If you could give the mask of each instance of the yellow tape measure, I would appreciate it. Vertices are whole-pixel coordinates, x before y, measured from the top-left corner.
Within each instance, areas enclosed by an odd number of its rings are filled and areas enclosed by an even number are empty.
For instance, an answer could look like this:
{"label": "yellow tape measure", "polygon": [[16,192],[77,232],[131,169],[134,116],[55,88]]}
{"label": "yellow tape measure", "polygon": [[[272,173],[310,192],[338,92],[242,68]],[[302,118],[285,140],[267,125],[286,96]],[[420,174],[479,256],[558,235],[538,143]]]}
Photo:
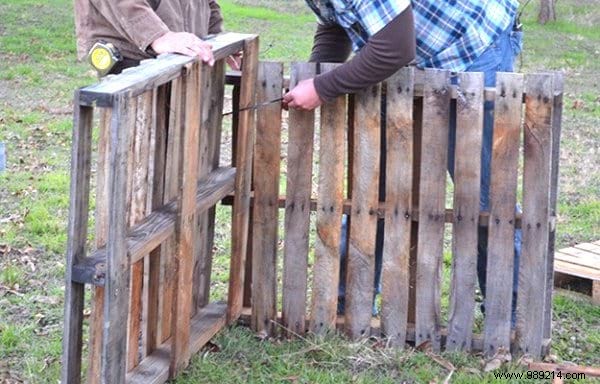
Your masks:
{"label": "yellow tape measure", "polygon": [[118,50],[110,43],[99,41],[93,45],[88,54],[88,59],[90,63],[96,70],[99,76],[104,76],[109,73],[116,63],[122,60],[122,58]]}

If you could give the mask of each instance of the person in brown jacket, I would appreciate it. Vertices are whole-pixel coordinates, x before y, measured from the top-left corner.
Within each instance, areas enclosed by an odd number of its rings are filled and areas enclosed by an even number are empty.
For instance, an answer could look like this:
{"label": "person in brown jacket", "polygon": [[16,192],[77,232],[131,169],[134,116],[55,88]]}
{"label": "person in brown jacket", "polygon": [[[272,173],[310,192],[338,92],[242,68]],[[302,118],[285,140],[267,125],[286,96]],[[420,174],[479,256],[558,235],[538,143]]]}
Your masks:
{"label": "person in brown jacket", "polygon": [[154,57],[162,53],[177,53],[189,56],[199,56],[201,60],[211,65],[214,61],[210,44],[201,39],[208,35],[222,32],[222,17],[217,0],[79,0],[75,2],[76,27],[79,59],[84,58],[92,46],[99,41],[113,44],[121,53],[123,60],[113,67],[110,73],[120,73],[123,69],[139,64],[140,60]]}

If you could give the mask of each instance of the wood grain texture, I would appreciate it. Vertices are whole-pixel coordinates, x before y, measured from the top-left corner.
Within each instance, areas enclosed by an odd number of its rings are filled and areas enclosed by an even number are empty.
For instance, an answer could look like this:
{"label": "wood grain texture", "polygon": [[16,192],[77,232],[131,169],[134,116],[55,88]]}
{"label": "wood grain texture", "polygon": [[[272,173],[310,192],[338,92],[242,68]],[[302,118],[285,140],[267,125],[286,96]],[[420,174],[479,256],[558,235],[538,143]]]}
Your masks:
{"label": "wood grain texture", "polygon": [[[257,122],[254,163],[254,197],[252,221],[252,255],[252,280],[253,284],[251,292],[252,314],[251,326],[253,331],[261,335],[270,336],[275,333],[274,323],[277,315],[277,256],[279,212],[277,204],[279,193],[281,146],[281,104],[273,104],[257,110]],[[261,62],[258,69],[257,90],[257,103],[259,103],[281,97],[283,81],[283,63]]]}
{"label": "wood grain texture", "polygon": [[486,356],[492,356],[499,350],[510,351],[511,308],[513,287],[515,212],[519,147],[523,85],[523,76],[518,74],[498,73],[494,120],[494,129],[490,191],[490,224],[488,228],[488,250],[485,306],[486,312],[484,328],[484,352]]}
{"label": "wood grain texture", "polygon": [[185,90],[185,119],[183,137],[180,148],[182,155],[180,159],[178,184],[181,191],[178,209],[175,234],[177,251],[176,258],[176,273],[171,328],[172,342],[170,374],[173,378],[182,371],[189,363],[190,355],[189,345],[190,337],[190,321],[192,310],[192,289],[194,246],[194,226],[196,218],[196,214],[194,209],[197,186],[199,150],[199,139],[201,127],[201,103],[203,92],[201,79],[205,64],[196,63],[188,67],[183,79]]}
{"label": "wood grain texture", "polygon": [[352,175],[353,179],[352,190],[352,217],[350,228],[346,283],[346,305],[345,309],[346,331],[349,337],[356,339],[370,336],[370,323],[374,289],[375,239],[376,234],[380,160],[380,119],[381,89],[378,84],[363,90],[355,95],[354,158]]}
{"label": "wood grain texture", "polygon": [[130,265],[126,247],[127,215],[122,214],[127,211],[127,199],[130,145],[135,122],[135,110],[133,100],[126,95],[118,95],[115,101],[111,118],[110,137],[110,170],[109,182],[110,186],[107,249],[107,281],[105,287],[104,320],[104,330],[102,348],[102,361],[101,380],[105,383],[125,383],[126,368],[127,318],[129,311]]}
{"label": "wood grain texture", "polygon": [[91,163],[92,122],[93,112],[91,108],[79,106],[78,99],[79,93],[75,92],[73,132],[70,199],[68,232],[64,324],[62,375],[63,382],[74,383],[81,383],[82,336],[83,328],[84,285],[72,282],[71,275],[71,266],[86,257],[86,246],[90,185]]}
{"label": "wood grain texture", "polygon": [[[133,168],[129,176],[132,182],[131,199],[128,223],[130,227],[140,222],[149,213],[148,198],[150,187],[148,181],[150,166],[150,138],[152,119],[152,90],[137,97],[135,121],[135,132],[133,138],[133,152],[129,153],[133,160]],[[140,259],[131,266],[130,306],[128,338],[128,353],[127,366],[129,371],[139,363],[140,354],[140,344],[143,350],[146,346],[140,343],[142,313],[142,300],[144,273],[144,260]]]}
{"label": "wood grain texture", "polygon": [[[564,79],[562,73],[558,72],[554,74],[554,93],[553,104],[552,135],[551,176],[550,205],[550,217],[557,217],[558,184],[559,178],[560,142],[562,126]],[[549,238],[546,269],[546,293],[544,315],[544,339],[550,339],[552,332],[552,301],[554,286],[554,257],[556,233],[556,229],[552,228],[549,234]]]}
{"label": "wood grain texture", "polygon": [[409,263],[412,220],[413,142],[413,112],[414,68],[404,68],[387,80],[386,135],[386,195],[385,235],[383,253],[381,326],[383,334],[388,338],[390,345],[402,348],[405,343],[409,303],[410,268]]}
{"label": "wood grain texture", "polygon": [[523,240],[519,271],[519,283],[516,332],[517,353],[530,355],[536,359],[541,357],[544,328],[539,324],[543,324],[546,291],[547,261],[549,230],[550,191],[551,187],[552,140],[553,76],[549,74],[542,75],[531,74],[526,76],[526,86],[527,92],[524,131],[523,215]]}
{"label": "wood grain texture", "polygon": [[[166,204],[172,199],[176,198],[179,192],[179,179],[180,157],[182,154],[180,151],[183,132],[183,128],[185,113],[185,109],[183,103],[185,99],[185,89],[182,77],[172,81],[171,89],[169,123],[168,127],[165,178],[164,201]],[[159,338],[159,342],[165,342],[171,335],[172,313],[176,266],[175,251],[176,253],[175,237],[174,235],[165,241],[161,249],[161,281],[162,293],[159,304],[160,308],[161,337]]]}
{"label": "wood grain texture", "polygon": [[[295,334],[303,335],[305,331],[305,320],[307,293],[307,280],[310,213],[310,203],[312,180],[312,168],[314,125],[314,111],[289,110],[288,156],[286,190],[287,195],[285,213],[285,241],[283,275],[283,325],[288,330],[287,335],[289,337]],[[290,89],[296,86],[301,80],[313,78],[316,72],[315,63],[292,63]]]}
{"label": "wood grain texture", "polygon": [[[146,91],[167,83],[179,77],[183,69],[192,63],[201,61],[198,57],[192,57],[176,54],[162,54],[157,59],[143,61],[139,66],[125,71],[120,75],[81,90],[81,103],[90,106],[94,105],[102,107],[110,106],[117,94],[126,93],[134,97]],[[214,57],[216,61],[223,59],[234,53],[239,52],[245,45],[249,41],[256,39],[255,35],[231,33],[224,33],[210,40]]]}
{"label": "wood grain texture", "polygon": [[[255,138],[255,111],[246,109],[240,112],[237,140],[236,161],[236,178],[232,225],[232,254],[230,266],[230,281],[228,295],[228,312],[227,319],[228,323],[235,322],[241,313],[243,302],[244,268],[248,242],[248,233],[250,209],[250,196],[253,153],[253,146]],[[244,41],[244,61],[240,93],[240,109],[247,108],[255,104],[255,91],[258,68],[258,48],[259,44],[258,37]]]}
{"label": "wood grain texture", "polygon": [[[96,191],[95,214],[95,244],[96,248],[105,247],[108,233],[109,172],[110,144],[110,126],[112,109],[106,108],[99,108],[99,123],[98,158],[96,166]],[[91,311],[89,321],[88,367],[87,373],[86,382],[90,384],[99,384],[101,376],[103,319],[104,301],[104,287],[92,287]]]}
{"label": "wood grain texture", "polygon": [[453,351],[470,350],[475,306],[475,286],[477,278],[477,254],[481,165],[480,156],[472,156],[481,152],[483,128],[483,101],[484,78],[482,73],[460,73],[456,112],[457,119],[454,176],[454,212],[452,254],[452,272],[447,349]]}
{"label": "wood grain texture", "polygon": [[[199,310],[191,320],[190,347],[191,353],[196,353],[220,330],[225,326],[225,318],[226,306],[222,304],[210,304]],[[156,349],[153,353],[149,355],[131,372],[127,376],[127,384],[161,384],[167,381],[169,376],[169,358],[171,351],[171,346],[169,342],[165,342]]]}
{"label": "wood grain texture", "polygon": [[417,257],[416,314],[416,345],[420,345],[429,341],[434,351],[440,351],[440,304],[443,249],[444,219],[447,155],[450,99],[449,84],[449,72],[438,70],[425,70],[426,79],[423,102],[423,123],[419,204],[418,252]]}
{"label": "wood grain texture", "polygon": [[[312,306],[310,325],[310,330],[315,333],[322,334],[335,329],[340,269],[340,254],[339,250],[341,235],[341,223],[343,202],[345,143],[345,135],[347,107],[346,96],[341,96],[332,102],[321,106],[319,153],[319,173],[315,248],[314,252],[315,256],[313,271]],[[339,64],[321,64],[321,74],[335,69]]]}

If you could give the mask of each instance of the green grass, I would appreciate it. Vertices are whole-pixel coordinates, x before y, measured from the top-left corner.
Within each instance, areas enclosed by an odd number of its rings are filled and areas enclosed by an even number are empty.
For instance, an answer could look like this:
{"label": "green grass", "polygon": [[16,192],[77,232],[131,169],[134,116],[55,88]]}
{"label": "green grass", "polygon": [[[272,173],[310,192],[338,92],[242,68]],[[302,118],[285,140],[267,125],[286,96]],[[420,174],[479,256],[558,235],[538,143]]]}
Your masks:
{"label": "green grass", "polygon": [[[71,0],[7,0],[0,3],[0,128],[0,140],[7,145],[8,169],[0,175],[0,249],[8,245],[14,249],[8,255],[0,254],[0,381],[6,364],[15,378],[32,383],[56,383],[59,379],[62,331],[66,230],[68,203],[72,97],[75,88],[96,82],[88,64],[76,62]],[[561,70],[566,74],[565,106],[563,123],[557,247],[598,239],[600,232],[600,100],[597,86],[600,69],[600,10],[589,0],[558,1],[558,21],[545,26],[537,26],[535,3],[530,4],[524,15],[525,49],[519,67],[522,72]],[[219,351],[203,350],[176,383],[315,383],[354,382],[358,383],[443,382],[449,372],[426,354],[410,350],[401,352],[384,349],[372,341],[356,344],[336,335],[320,338],[311,337],[304,341],[258,340],[246,328],[228,328],[213,340]],[[260,34],[262,60],[302,61],[308,57],[316,21],[301,0],[221,0],[227,30]],[[557,293],[554,302],[554,353],[559,359],[590,365],[600,365],[600,311],[579,295]],[[226,295],[231,241],[227,231],[230,220],[230,208],[218,207],[217,221],[222,229],[216,236],[211,299],[222,300]],[[501,383],[491,373],[482,373],[480,357],[460,354],[442,354],[457,368],[452,377],[452,383]],[[448,292],[450,258],[447,253],[444,263],[444,292]],[[514,362],[505,367],[512,372],[522,372],[523,368]],[[446,293],[443,299],[444,317],[448,313]]]}

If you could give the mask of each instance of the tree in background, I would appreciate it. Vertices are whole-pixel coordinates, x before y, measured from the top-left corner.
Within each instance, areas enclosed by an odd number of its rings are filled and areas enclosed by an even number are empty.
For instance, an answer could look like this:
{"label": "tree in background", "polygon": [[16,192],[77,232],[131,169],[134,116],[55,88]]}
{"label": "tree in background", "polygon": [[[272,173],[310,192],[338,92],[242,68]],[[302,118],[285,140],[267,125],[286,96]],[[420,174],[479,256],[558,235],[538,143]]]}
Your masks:
{"label": "tree in background", "polygon": [[550,21],[556,21],[555,4],[555,0],[541,0],[540,7],[540,11],[538,17],[538,22],[543,25]]}

